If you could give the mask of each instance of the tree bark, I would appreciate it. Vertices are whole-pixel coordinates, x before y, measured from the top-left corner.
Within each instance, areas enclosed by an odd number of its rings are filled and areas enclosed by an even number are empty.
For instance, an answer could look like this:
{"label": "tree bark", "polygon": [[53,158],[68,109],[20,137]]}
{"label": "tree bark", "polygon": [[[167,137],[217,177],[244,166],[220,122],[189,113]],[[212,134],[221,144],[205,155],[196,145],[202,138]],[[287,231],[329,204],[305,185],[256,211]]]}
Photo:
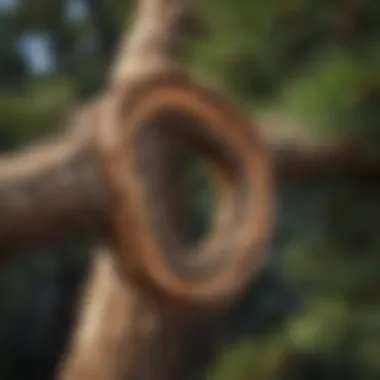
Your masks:
{"label": "tree bark", "polygon": [[[108,212],[107,193],[101,175],[96,155],[88,137],[70,136],[65,134],[35,146],[24,152],[0,157],[0,245],[1,259],[16,251],[34,248],[39,245],[53,243],[79,234],[98,233],[111,229]],[[352,152],[335,148],[320,148],[309,151],[301,146],[278,145],[272,140],[267,140],[268,144],[271,148],[275,168],[278,179],[282,181],[294,180],[298,181],[311,180],[341,176],[365,183],[375,184],[380,182],[380,158],[371,157],[362,152]],[[162,178],[160,194],[170,194],[170,189],[164,189],[170,182],[170,167],[178,169],[178,160],[172,160],[171,165],[156,161],[155,168],[152,172],[157,181]],[[175,209],[180,202],[179,197],[181,193],[177,187],[172,199],[171,206]],[[176,221],[172,223],[182,231],[183,216],[171,212]],[[161,174],[157,173],[159,163],[161,168]],[[155,155],[159,156],[161,152],[157,151]]]}
{"label": "tree bark", "polygon": [[67,132],[54,138],[33,146],[22,152],[18,152],[0,157],[0,250],[2,258],[16,251],[34,248],[39,245],[53,243],[68,238],[88,233],[103,233],[109,229],[108,209],[106,192],[95,153],[88,133],[80,133]]}
{"label": "tree bark", "polygon": [[[79,317],[73,337],[58,373],[59,380],[128,380],[173,380],[197,377],[198,372],[215,352],[216,339],[214,335],[219,329],[223,316],[217,315],[207,316],[195,311],[188,310],[185,315],[168,309],[157,299],[153,299],[132,282],[121,276],[113,260],[113,254],[107,247],[104,251],[96,254],[90,277],[86,283],[82,301],[79,307]],[[115,97],[127,90],[140,80],[164,73],[171,73],[182,70],[183,59],[187,41],[197,29],[197,21],[187,0],[140,0],[136,22],[130,35],[124,35],[119,48],[119,54],[110,75],[109,90]],[[146,146],[140,148],[155,156],[150,170],[164,200],[171,210],[171,216],[175,219],[182,212],[169,206],[178,203],[172,199],[170,185],[167,180],[172,175],[173,151],[165,142],[161,144],[156,140],[146,140]]]}
{"label": "tree bark", "polygon": [[197,378],[206,364],[212,360],[220,345],[223,334],[223,315],[196,315],[174,314],[167,311],[155,300],[142,293],[132,283],[126,282],[119,276],[111,255],[105,247],[96,252],[90,277],[85,287],[81,313],[78,320],[78,327],[67,353],[69,360],[62,362],[62,366],[59,370],[59,380],[103,380],[107,379],[142,380],[181,380]]}
{"label": "tree bark", "polygon": [[316,150],[310,151],[301,146],[296,146],[290,147],[285,145],[272,150],[272,154],[278,179],[284,181],[300,181],[324,179],[335,177],[347,178],[353,180],[374,185],[380,183],[380,157],[369,156],[364,150],[353,152],[342,147],[338,147],[330,148],[322,147]]}

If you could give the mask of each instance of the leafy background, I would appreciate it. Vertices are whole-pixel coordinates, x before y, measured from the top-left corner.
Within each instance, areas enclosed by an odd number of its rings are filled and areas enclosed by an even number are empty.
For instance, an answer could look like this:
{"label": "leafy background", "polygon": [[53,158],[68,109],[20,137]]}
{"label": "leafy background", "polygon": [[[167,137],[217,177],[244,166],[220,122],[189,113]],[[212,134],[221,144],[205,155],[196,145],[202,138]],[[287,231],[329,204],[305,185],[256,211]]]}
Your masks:
{"label": "leafy background", "polygon": [[[263,273],[231,315],[232,328],[236,334],[235,343],[225,348],[217,362],[209,368],[206,376],[208,380],[271,379],[356,379],[380,379],[380,185],[337,175],[319,180],[280,182],[278,189],[278,219],[271,259]],[[210,37],[194,42],[188,64],[193,71],[219,82],[240,104],[258,115],[273,115],[284,124],[295,125],[298,132],[317,139],[344,140],[364,147],[373,155],[379,154],[380,124],[380,2],[376,0],[207,0],[199,6],[209,25]],[[55,130],[70,107],[101,89],[117,38],[128,23],[132,0],[0,0],[0,149],[4,152],[24,145]],[[89,264],[90,242],[76,241],[38,251],[14,260],[0,269],[0,380],[50,379],[72,319],[73,302]]]}

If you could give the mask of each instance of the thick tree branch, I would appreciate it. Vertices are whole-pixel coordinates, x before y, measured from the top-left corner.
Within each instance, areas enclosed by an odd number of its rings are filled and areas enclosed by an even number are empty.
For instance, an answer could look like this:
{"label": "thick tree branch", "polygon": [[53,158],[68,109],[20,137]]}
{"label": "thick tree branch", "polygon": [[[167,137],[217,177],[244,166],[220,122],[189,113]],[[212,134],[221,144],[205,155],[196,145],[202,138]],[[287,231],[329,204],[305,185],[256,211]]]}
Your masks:
{"label": "thick tree branch", "polygon": [[[21,153],[0,158],[0,249],[1,255],[17,250],[57,241],[81,233],[88,233],[89,229],[96,227],[98,232],[108,224],[108,213],[105,190],[97,164],[97,159],[87,139],[64,135]],[[295,181],[325,179],[333,177],[344,177],[354,180],[374,184],[380,182],[380,158],[370,157],[363,152],[352,152],[334,147],[323,147],[311,149],[298,145],[279,144],[270,140],[277,178],[283,181],[297,180]]]}
{"label": "thick tree branch", "polygon": [[[89,137],[75,134],[62,136],[35,147],[23,153],[0,157],[0,249],[3,253],[63,238],[73,233],[81,233],[85,227],[85,220],[92,220],[94,224],[103,223],[107,217],[104,202],[104,194],[99,176],[95,153],[89,145]],[[138,11],[138,17],[130,37],[128,33],[121,40],[120,53],[114,67],[111,71],[111,90],[131,85],[137,81],[158,73],[175,67],[179,68],[186,43],[196,29],[196,20],[185,0],[170,0],[163,3],[159,0],[140,0]],[[157,150],[157,156],[162,157],[156,165],[164,170],[168,165],[168,155],[164,156],[163,148]],[[76,124],[81,124],[81,120],[72,120],[73,129],[77,128]],[[94,216],[100,209],[102,215]]]}
{"label": "thick tree branch", "polygon": [[[343,138],[335,142],[323,141],[311,135],[307,126],[300,126],[290,125],[280,117],[268,118],[258,118],[257,126],[273,158],[277,178],[282,181],[324,180],[333,177],[345,178],[374,184],[380,181],[380,155],[369,154],[364,146],[353,147],[351,142],[347,141]],[[254,125],[255,120],[251,120]]]}
{"label": "thick tree branch", "polygon": [[[98,167],[97,159],[87,132],[83,133],[76,133],[68,132],[53,139],[32,147],[23,152],[6,155],[0,158],[0,250],[2,258],[15,250],[29,249],[41,244],[46,244],[83,233],[93,228],[98,232],[103,231],[108,223],[107,218],[107,206],[105,191]],[[80,121],[78,117],[75,121],[79,128]],[[84,123],[81,127],[88,129]]]}
{"label": "thick tree branch", "polygon": [[273,152],[277,175],[279,179],[287,181],[294,180],[299,181],[325,179],[333,177],[342,177],[362,182],[375,184],[380,182],[380,157],[372,157],[367,155],[364,151],[352,152],[343,148],[322,148],[310,152],[302,146],[295,146],[291,147],[286,145],[281,147],[277,147]]}
{"label": "thick tree branch", "polygon": [[189,41],[203,32],[203,26],[197,16],[189,0],[140,0],[134,24],[130,32],[128,30],[122,37],[115,63],[110,72],[110,85],[113,89],[132,85],[143,78],[165,72],[183,70],[184,58],[187,51]]}

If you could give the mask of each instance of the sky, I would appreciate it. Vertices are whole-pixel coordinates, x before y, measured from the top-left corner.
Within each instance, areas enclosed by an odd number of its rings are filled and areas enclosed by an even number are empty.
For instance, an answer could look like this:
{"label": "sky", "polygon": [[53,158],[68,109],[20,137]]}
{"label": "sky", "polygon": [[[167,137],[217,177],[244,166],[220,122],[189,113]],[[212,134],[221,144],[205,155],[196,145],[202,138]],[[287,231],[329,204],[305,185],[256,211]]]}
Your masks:
{"label": "sky", "polygon": [[[55,63],[51,48],[51,42],[47,36],[37,31],[20,37],[19,43],[19,47],[26,60],[31,71],[36,74],[42,74],[47,73],[53,70],[55,66]],[[81,0],[66,0],[67,4],[66,11],[66,17],[72,19],[83,18],[87,16],[86,8],[84,4]],[[0,11],[5,12],[11,12],[16,9],[20,0],[0,0]]]}

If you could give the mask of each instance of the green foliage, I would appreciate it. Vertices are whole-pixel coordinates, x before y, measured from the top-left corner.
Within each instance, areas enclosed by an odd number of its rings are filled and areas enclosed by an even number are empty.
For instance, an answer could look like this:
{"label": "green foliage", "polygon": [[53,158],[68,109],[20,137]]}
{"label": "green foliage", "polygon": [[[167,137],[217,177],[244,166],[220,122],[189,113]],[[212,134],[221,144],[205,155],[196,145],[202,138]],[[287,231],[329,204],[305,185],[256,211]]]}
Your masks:
{"label": "green foliage", "polygon": [[310,0],[281,2],[277,1],[254,1],[248,2],[223,0],[216,3],[211,1],[204,5],[205,14],[211,21],[211,37],[194,48],[194,67],[199,71],[224,83],[228,90],[240,98],[254,100],[253,107],[267,99],[272,106],[311,128],[332,138],[350,136],[365,142],[375,137],[379,144],[379,128],[380,80],[379,73],[380,35],[379,10],[375,2],[352,1],[345,5],[338,2],[317,2]]}
{"label": "green foliage", "polygon": [[[322,133],[335,138],[338,137],[342,138],[362,136],[372,127],[371,122],[365,123],[366,119],[364,115],[379,119],[380,113],[379,109],[377,115],[373,113],[370,115],[363,111],[363,107],[369,107],[367,96],[372,96],[366,91],[370,91],[372,87],[380,86],[380,77],[378,68],[372,66],[365,61],[356,59],[343,51],[323,54],[316,59],[306,73],[299,77],[283,88],[281,96],[281,106],[285,108],[285,113],[290,113],[292,117],[300,118],[301,122],[315,128]],[[362,120],[361,129],[358,129],[358,120]]]}
{"label": "green foliage", "polygon": [[[256,335],[227,351],[212,373],[210,379],[275,379],[280,380],[309,378],[308,368],[311,361],[317,366],[320,378],[376,379],[380,376],[379,365],[380,329],[379,316],[380,293],[379,236],[377,232],[380,221],[380,205],[376,190],[337,180],[320,184],[293,185],[289,188],[283,188],[283,199],[284,215],[279,232],[286,236],[276,248],[282,252],[282,271],[286,278],[286,282],[296,288],[303,297],[304,310],[286,319],[282,325],[273,330]],[[269,361],[267,347],[271,347],[270,352],[276,353],[277,360]],[[346,367],[349,374],[344,375]]]}
{"label": "green foliage", "polygon": [[0,146],[7,148],[16,144],[24,144],[39,136],[45,135],[52,127],[52,125],[57,124],[59,117],[68,109],[69,103],[72,98],[73,86],[70,79],[56,77],[54,79],[43,81],[34,81],[28,82],[25,86],[25,90],[21,92],[0,91],[0,119],[3,126],[0,133]]}

